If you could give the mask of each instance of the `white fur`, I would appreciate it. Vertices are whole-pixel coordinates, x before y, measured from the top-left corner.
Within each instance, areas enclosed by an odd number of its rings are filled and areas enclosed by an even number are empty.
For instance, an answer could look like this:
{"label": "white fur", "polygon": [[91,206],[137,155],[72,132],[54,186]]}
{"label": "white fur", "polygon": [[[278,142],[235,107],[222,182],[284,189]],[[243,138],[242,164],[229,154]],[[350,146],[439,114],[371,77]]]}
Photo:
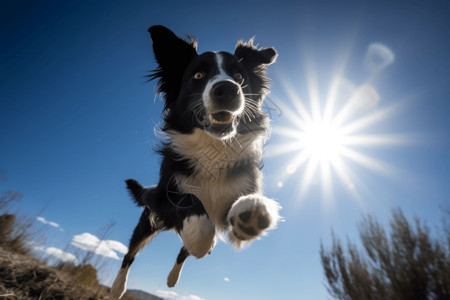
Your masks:
{"label": "white fur", "polygon": [[122,298],[126,290],[126,286],[129,272],[129,265],[128,267],[120,269],[118,274],[113,284],[111,289],[112,299],[116,300]]}
{"label": "white fur", "polygon": [[[242,136],[238,134],[232,139],[225,141],[219,140],[210,136],[201,129],[195,128],[192,134],[184,134],[174,131],[169,131],[168,134],[173,150],[186,158],[190,159],[192,166],[198,174],[203,173],[207,174],[211,172],[216,173],[224,170],[217,167],[218,165],[224,167],[228,165],[232,166],[237,161],[241,159],[252,158],[259,160],[262,156],[262,149],[264,137],[263,133],[257,135],[256,133]],[[203,166],[210,166],[210,172],[205,172]]]}
{"label": "white fur", "polygon": [[186,218],[183,222],[183,228],[180,234],[184,244],[184,247],[188,250],[190,254],[197,258],[201,258],[210,252],[211,252],[214,247],[216,242],[215,233],[215,228],[207,216],[203,215],[199,216],[193,215]]}
{"label": "white fur", "polygon": [[219,72],[219,74],[223,76],[227,76],[231,79],[226,73],[223,67],[223,58],[221,54],[217,52],[215,52],[216,60],[218,66]]}
{"label": "white fur", "polygon": [[184,264],[184,260],[181,264],[176,263],[178,262],[176,260],[175,264],[172,269],[168,276],[167,281],[168,288],[169,287],[174,287],[178,281],[181,274],[182,269]]}
{"label": "white fur", "polygon": [[[179,187],[183,193],[190,193],[196,195],[202,202],[213,224],[219,228],[226,229],[228,226],[226,219],[226,215],[232,204],[241,196],[252,192],[255,184],[254,179],[259,180],[261,178],[252,178],[246,174],[230,177],[228,171],[234,164],[237,160],[246,158],[259,160],[262,154],[262,148],[263,136],[257,137],[253,135],[247,136],[238,136],[230,141],[225,142],[212,138],[202,130],[196,128],[192,134],[183,134],[172,132],[168,133],[171,138],[173,150],[190,160],[195,172],[191,176],[178,175],[176,179]],[[260,186],[258,181],[256,186]]]}
{"label": "white fur", "polygon": [[[234,203],[228,214],[228,218],[226,219],[234,218],[234,225],[232,229],[229,233],[229,240],[238,248],[245,246],[245,242],[253,240],[265,234],[265,230],[274,229],[277,223],[280,218],[279,214],[280,206],[277,202],[262,195],[258,194],[252,194],[250,195],[242,196]],[[246,226],[254,229],[257,234],[255,235],[249,235],[242,230],[238,225],[238,222]],[[268,227],[264,228],[259,228],[258,221],[260,217],[266,218],[270,221]],[[251,217],[247,222],[243,222],[239,217],[240,214],[246,212],[251,212]],[[234,231],[238,234],[240,238],[235,236]]]}

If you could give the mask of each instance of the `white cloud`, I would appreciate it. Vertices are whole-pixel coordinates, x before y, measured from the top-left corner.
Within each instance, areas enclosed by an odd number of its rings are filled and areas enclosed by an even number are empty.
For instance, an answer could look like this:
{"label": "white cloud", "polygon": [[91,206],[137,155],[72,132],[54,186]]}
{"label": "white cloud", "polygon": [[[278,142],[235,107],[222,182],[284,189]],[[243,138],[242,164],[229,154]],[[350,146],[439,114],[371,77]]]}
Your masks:
{"label": "white cloud", "polygon": [[90,251],[103,256],[118,260],[120,259],[116,252],[123,254],[127,253],[128,249],[125,245],[120,242],[112,240],[101,240],[97,237],[89,233],[85,233],[74,236],[71,243],[74,246],[84,250]]}
{"label": "white cloud", "polygon": [[37,246],[33,248],[38,251],[44,252],[55,257],[60,260],[65,262],[69,262],[76,263],[77,259],[76,258],[73,254],[54,247],[50,247],[46,248],[41,246]]}
{"label": "white cloud", "polygon": [[166,300],[206,300],[196,295],[180,295],[174,291],[158,290],[154,293],[158,296],[165,299]]}
{"label": "white cloud", "polygon": [[387,46],[380,43],[373,43],[369,45],[369,46],[365,56],[364,63],[367,69],[372,72],[376,72],[380,71],[388,66],[394,62],[395,56],[392,50]]}
{"label": "white cloud", "polygon": [[231,281],[230,280],[228,277],[224,277],[224,281],[227,282]]}
{"label": "white cloud", "polygon": [[183,296],[179,299],[182,300],[206,300],[198,296],[194,295],[189,295],[187,296]]}
{"label": "white cloud", "polygon": [[52,247],[48,247],[45,252],[63,261],[70,262],[76,262],[76,256],[68,252],[66,252],[60,249]]}
{"label": "white cloud", "polygon": [[37,251],[45,252],[45,247],[39,246],[34,246],[33,249]]}
{"label": "white cloud", "polygon": [[125,245],[118,241],[112,240],[105,240],[101,242],[105,243],[105,244],[111,249],[123,254],[126,254],[128,250],[128,249]]}
{"label": "white cloud", "polygon": [[46,220],[44,217],[39,216],[35,218],[38,219],[36,220],[44,224],[52,226],[56,228],[60,228],[60,225],[57,223]]}
{"label": "white cloud", "polygon": [[158,296],[163,298],[167,300],[173,300],[177,299],[178,295],[177,293],[173,291],[158,290],[154,293]]}

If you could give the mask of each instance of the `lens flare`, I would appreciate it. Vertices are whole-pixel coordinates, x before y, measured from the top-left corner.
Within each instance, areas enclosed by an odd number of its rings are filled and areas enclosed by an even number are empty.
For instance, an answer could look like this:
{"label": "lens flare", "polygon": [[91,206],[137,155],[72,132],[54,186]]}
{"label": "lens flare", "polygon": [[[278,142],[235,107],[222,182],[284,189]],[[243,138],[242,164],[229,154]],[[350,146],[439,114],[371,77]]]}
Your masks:
{"label": "lens flare", "polygon": [[392,175],[395,168],[387,163],[381,160],[364,153],[364,149],[372,147],[382,147],[406,144],[407,139],[399,134],[367,134],[363,131],[371,131],[399,109],[398,104],[385,108],[379,108],[378,104],[380,97],[374,87],[367,84],[359,86],[354,85],[352,92],[348,93],[348,83],[344,86],[348,94],[345,99],[339,99],[341,83],[349,82],[345,78],[336,77],[332,82],[325,102],[322,109],[317,84],[309,84],[308,88],[314,90],[308,92],[310,106],[306,107],[287,80],[282,80],[284,89],[289,96],[291,105],[287,105],[281,101],[276,100],[290,126],[274,126],[273,133],[281,138],[282,142],[267,147],[266,157],[281,156],[286,156],[290,159],[278,178],[278,187],[284,186],[288,177],[295,177],[300,178],[300,197],[304,196],[313,182],[320,182],[323,195],[329,198],[333,193],[333,181],[336,177],[348,191],[356,196],[358,188],[358,175],[349,167],[355,164],[385,175]]}

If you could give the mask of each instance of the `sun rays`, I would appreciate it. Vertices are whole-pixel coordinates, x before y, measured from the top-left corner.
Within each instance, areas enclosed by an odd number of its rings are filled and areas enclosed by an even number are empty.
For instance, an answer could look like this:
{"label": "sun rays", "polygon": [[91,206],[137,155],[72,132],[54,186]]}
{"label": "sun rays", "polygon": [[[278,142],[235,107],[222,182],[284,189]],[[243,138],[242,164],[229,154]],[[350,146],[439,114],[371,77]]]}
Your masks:
{"label": "sun rays", "polygon": [[[395,104],[390,106],[379,105],[380,97],[376,89],[371,84],[364,84],[357,86],[337,73],[332,80],[327,90],[320,90],[316,73],[308,69],[307,78],[307,94],[309,99],[305,101],[299,97],[296,90],[288,80],[282,79],[283,91],[287,96],[288,101],[275,100],[283,115],[283,125],[275,125],[273,129],[273,136],[277,137],[277,143],[267,147],[266,157],[283,157],[285,162],[280,172],[277,186],[281,188],[291,176],[296,181],[300,191],[300,197],[304,196],[313,183],[320,184],[322,195],[326,198],[332,197],[335,185],[339,184],[348,191],[356,196],[358,188],[361,184],[358,172],[365,169],[384,175],[392,175],[395,168],[373,154],[373,150],[391,146],[404,144],[406,140],[403,135],[381,132],[377,133],[378,126],[387,120],[398,111],[399,105]],[[323,101],[320,97],[321,93],[326,95]]]}

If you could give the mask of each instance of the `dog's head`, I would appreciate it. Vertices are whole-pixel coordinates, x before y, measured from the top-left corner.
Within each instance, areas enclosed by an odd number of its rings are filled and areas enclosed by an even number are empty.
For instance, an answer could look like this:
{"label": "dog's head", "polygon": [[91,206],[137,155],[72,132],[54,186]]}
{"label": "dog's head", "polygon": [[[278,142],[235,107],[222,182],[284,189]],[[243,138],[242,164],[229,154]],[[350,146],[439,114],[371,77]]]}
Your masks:
{"label": "dog's head", "polygon": [[245,42],[238,42],[234,54],[223,52],[206,52],[199,55],[197,51],[197,42],[191,37],[187,40],[180,38],[168,29],[162,26],[152,26],[149,30],[153,43],[153,48],[158,67],[149,77],[153,79],[159,79],[158,86],[158,92],[163,93],[165,97],[164,117],[165,121],[164,130],[175,130],[187,134],[196,128],[200,128],[216,139],[228,139],[234,136],[237,132],[242,133],[256,130],[266,124],[266,117],[262,111],[261,104],[268,91],[268,79],[265,75],[266,67],[276,61],[277,53],[274,48],[263,48],[259,49],[253,45],[253,41]]}

